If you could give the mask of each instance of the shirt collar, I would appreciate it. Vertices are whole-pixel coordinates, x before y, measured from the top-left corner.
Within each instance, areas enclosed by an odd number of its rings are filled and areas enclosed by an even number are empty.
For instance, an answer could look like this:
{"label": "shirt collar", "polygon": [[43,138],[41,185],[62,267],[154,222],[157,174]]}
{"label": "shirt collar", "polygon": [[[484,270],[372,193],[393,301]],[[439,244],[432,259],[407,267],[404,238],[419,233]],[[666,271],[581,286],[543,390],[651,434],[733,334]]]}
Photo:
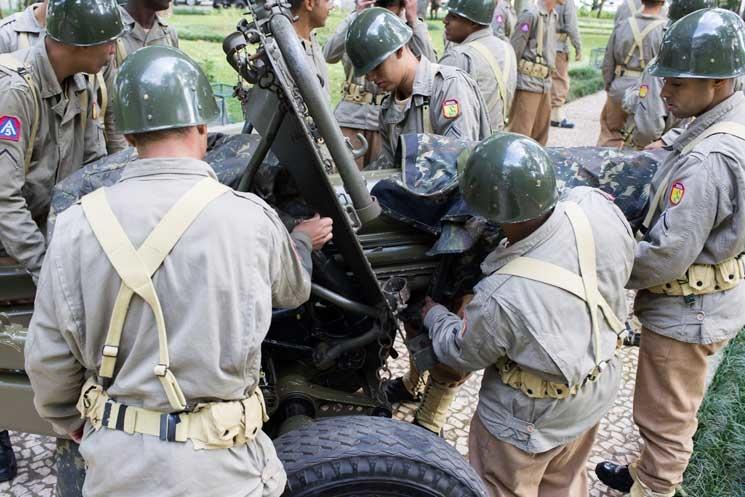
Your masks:
{"label": "shirt collar", "polygon": [[[39,89],[41,98],[47,98],[61,94],[63,90],[52,67],[46,48],[45,39],[47,35],[43,34],[40,39],[30,50],[28,60],[32,62],[36,69],[40,80]],[[75,73],[71,78],[72,89],[77,92],[86,89],[85,75],[82,73]]]}
{"label": "shirt collar", "polygon": [[464,44],[493,36],[493,33],[490,26],[487,26],[482,29],[477,30],[464,39],[462,43]]}
{"label": "shirt collar", "polygon": [[17,32],[40,33],[45,30],[38,22],[34,14],[35,9],[43,4],[35,3],[26,8],[18,17],[13,28]]}
{"label": "shirt collar", "polygon": [[722,120],[722,117],[731,112],[731,111],[745,102],[745,96],[740,92],[735,92],[734,94],[700,116],[697,117],[672,145],[673,150],[680,152],[691,142],[699,136],[705,130],[717,122]]}
{"label": "shirt collar", "polygon": [[205,162],[200,160],[189,158],[150,158],[148,159],[138,159],[128,164],[121,176],[119,182],[123,181],[150,176],[167,175],[188,175],[206,177],[217,178],[211,166]]}
{"label": "shirt collar", "polygon": [[416,71],[412,89],[412,96],[416,95],[431,96],[435,72],[435,66],[425,57],[421,57],[418,67]]}
{"label": "shirt collar", "polygon": [[527,237],[513,244],[507,245],[503,243],[488,255],[482,263],[480,268],[485,275],[490,275],[505,265],[512,260],[524,255],[543,243],[552,236],[560,229],[564,219],[565,209],[565,202],[559,202],[552,213],[544,223],[536,230]]}

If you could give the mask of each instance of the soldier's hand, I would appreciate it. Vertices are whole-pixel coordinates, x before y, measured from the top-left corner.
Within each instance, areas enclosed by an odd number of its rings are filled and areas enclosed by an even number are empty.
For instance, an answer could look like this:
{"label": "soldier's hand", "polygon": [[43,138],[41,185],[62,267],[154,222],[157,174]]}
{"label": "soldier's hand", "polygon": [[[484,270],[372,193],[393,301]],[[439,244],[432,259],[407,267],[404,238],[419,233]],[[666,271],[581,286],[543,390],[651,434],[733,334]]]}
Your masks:
{"label": "soldier's hand", "polygon": [[359,0],[356,6],[356,10],[359,12],[364,10],[374,5],[375,1],[376,0]]}
{"label": "soldier's hand", "polygon": [[300,223],[292,231],[306,234],[311,240],[313,251],[319,250],[329,241],[332,239],[333,220],[328,217],[321,218],[319,214],[316,214],[315,216]]}
{"label": "soldier's hand", "polygon": [[409,25],[413,27],[414,23],[418,20],[417,13],[417,0],[405,0],[404,7],[406,20]]}
{"label": "soldier's hand", "polygon": [[655,150],[660,149],[664,147],[664,144],[661,139],[653,142],[644,147],[644,150]]}
{"label": "soldier's hand", "polygon": [[582,58],[582,52],[578,50],[575,50],[575,61],[580,62]]}

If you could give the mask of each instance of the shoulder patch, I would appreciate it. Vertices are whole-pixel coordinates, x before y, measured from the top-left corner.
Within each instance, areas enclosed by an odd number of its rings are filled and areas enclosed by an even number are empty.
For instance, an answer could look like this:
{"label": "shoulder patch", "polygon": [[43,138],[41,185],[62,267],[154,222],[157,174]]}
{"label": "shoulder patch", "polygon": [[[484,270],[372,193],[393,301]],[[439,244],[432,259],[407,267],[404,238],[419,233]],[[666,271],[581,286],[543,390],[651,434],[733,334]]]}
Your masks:
{"label": "shoulder patch", "polygon": [[648,85],[644,84],[645,85],[641,85],[639,89],[639,96],[640,98],[644,98],[647,96],[649,89]]}
{"label": "shoulder patch", "polygon": [[685,188],[684,184],[680,181],[674,181],[672,185],[670,193],[669,200],[670,205],[675,206],[679,204],[683,199],[685,192]]}
{"label": "shoulder patch", "polygon": [[457,118],[461,113],[459,101],[456,99],[448,99],[443,102],[442,107],[442,113],[445,118],[451,120]]}
{"label": "shoulder patch", "polygon": [[504,19],[502,15],[498,15],[495,17],[495,21],[500,24],[502,24],[504,23]]}
{"label": "shoulder patch", "polygon": [[14,116],[0,116],[0,140],[18,142],[20,138],[21,126],[21,120]]}
{"label": "shoulder patch", "polygon": [[530,30],[530,26],[528,22],[524,22],[520,24],[520,28],[519,28],[521,32],[528,33]]}

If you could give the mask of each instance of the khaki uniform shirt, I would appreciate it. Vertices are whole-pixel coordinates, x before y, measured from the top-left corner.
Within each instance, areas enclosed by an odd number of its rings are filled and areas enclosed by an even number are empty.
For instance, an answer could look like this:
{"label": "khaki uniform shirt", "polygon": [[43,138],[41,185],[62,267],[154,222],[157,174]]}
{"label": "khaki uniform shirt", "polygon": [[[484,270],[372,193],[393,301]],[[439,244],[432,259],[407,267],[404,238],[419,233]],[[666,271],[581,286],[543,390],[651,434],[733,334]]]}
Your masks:
{"label": "khaki uniform shirt", "polygon": [[305,52],[308,59],[309,64],[311,64],[311,68],[315,68],[321,87],[326,90],[327,97],[330,99],[330,84],[328,72],[328,68],[325,61],[321,47],[317,39],[316,33],[311,33],[311,39],[307,40],[300,38],[301,45]]}
{"label": "khaki uniform shirt", "polygon": [[[353,77],[353,67],[350,60],[345,51],[345,44],[348,27],[359,13],[353,12],[342,21],[335,32],[327,41],[323,48],[323,54],[326,62],[332,64],[341,61],[344,68],[346,80],[356,85],[363,86],[365,90],[376,96],[386,93],[365,77]],[[364,130],[377,131],[379,124],[380,105],[370,104],[360,104],[342,99],[337,106],[334,114],[339,124],[343,127]],[[408,46],[416,56],[422,56],[432,61],[436,61],[436,55],[432,46],[430,37],[425,23],[418,19],[413,29],[413,34]]]}
{"label": "khaki uniform shirt", "polygon": [[[627,89],[634,86],[639,81],[639,75],[625,75],[618,78],[615,74],[616,66],[625,66],[626,69],[641,72],[658,53],[664,31],[664,24],[660,24],[645,36],[642,45],[643,63],[637,48],[635,48],[627,64],[625,62],[630,51],[635,46],[635,42],[629,18],[615,27],[607,44],[602,71],[606,89],[608,96],[621,104]],[[644,14],[636,14],[634,18],[641,33],[650,23],[657,22],[663,18]]]}
{"label": "khaki uniform shirt", "polygon": [[494,34],[498,37],[506,41],[509,41],[514,29],[515,24],[517,20],[517,15],[510,1],[508,0],[499,0],[496,5],[493,20],[491,26]]}
{"label": "khaki uniform shirt", "polygon": [[631,145],[641,148],[659,139],[669,130],[680,125],[681,121],[668,111],[665,103],[661,96],[661,92],[663,84],[663,79],[649,75],[646,67],[639,81],[625,91],[622,107],[628,115],[626,126],[626,130],[632,130],[629,141]]}
{"label": "khaki uniform shirt", "polygon": [[[482,140],[490,135],[490,125],[485,103],[476,83],[465,72],[453,67],[433,64],[427,58],[422,58],[417,69],[413,85],[413,93],[404,108],[399,109],[394,103],[394,98],[390,95],[382,102],[379,127],[382,143],[381,156],[368,168],[373,169],[383,169],[396,167],[393,161],[399,138],[404,133],[429,133],[475,141]],[[432,130],[425,129],[424,109],[429,105],[429,120]]]}
{"label": "khaki uniform shirt", "polygon": [[600,360],[611,360],[595,382],[587,382],[575,395],[563,400],[530,398],[521,391],[503,383],[495,365],[504,356],[544,379],[574,386],[582,383],[595,366],[590,315],[585,302],[562,289],[529,279],[494,273],[519,256],[528,256],[552,263],[579,275],[579,263],[573,230],[564,212],[564,201],[576,202],[587,216],[593,229],[597,258],[598,289],[618,317],[623,320],[627,312],[625,284],[631,271],[634,254],[634,241],[630,228],[621,211],[600,191],[586,187],[578,187],[568,192],[545,223],[525,239],[496,249],[480,265],[486,277],[476,285],[474,298],[466,307],[463,321],[442,306],[434,306],[423,320],[432,338],[436,355],[440,361],[458,370],[473,371],[485,369],[476,412],[493,437],[530,453],[540,453],[571,442],[598,423],[614,402],[622,371],[619,361],[615,359],[616,335],[598,312],[602,346]]}
{"label": "khaki uniform shirt", "polygon": [[31,5],[22,11],[14,14],[4,19],[0,20],[0,53],[10,53],[22,49],[28,48],[37,42],[45,28],[39,24],[34,14],[35,9],[42,5],[37,3]]}
{"label": "khaki uniform shirt", "polygon": [[[556,42],[556,11],[549,13],[541,1],[522,11],[518,18],[517,23],[511,37],[510,41],[515,51],[517,61],[524,60],[531,62],[537,62],[547,66],[552,70],[555,66]],[[551,82],[550,71],[548,77],[543,79],[523,74],[518,71],[517,78],[517,89],[537,93],[545,93],[550,91]],[[542,57],[539,57],[537,40],[539,28],[541,24],[543,29],[542,37],[543,41]],[[538,22],[542,18],[542,23]]]}
{"label": "khaki uniform shirt", "polygon": [[621,0],[619,5],[614,16],[614,26],[617,26],[633,15],[638,14],[643,8],[641,0]]}
{"label": "khaki uniform shirt", "polygon": [[505,104],[508,108],[513,99],[516,87],[517,72],[516,63],[512,47],[509,43],[494,36],[490,28],[486,27],[471,34],[460,44],[452,44],[439,63],[460,68],[469,74],[476,82],[487,104],[489,117],[493,132],[504,130],[505,123],[505,109],[499,93],[499,84],[492,68],[488,61],[473,47],[469,47],[469,43],[478,42],[485,46],[491,53],[501,68],[505,69],[505,58],[510,57],[509,72],[503,75],[507,87],[504,89],[506,100]]}
{"label": "khaki uniform shirt", "polygon": [[[93,119],[96,93],[89,88],[85,74],[80,73],[67,78],[60,86],[52,67],[43,41],[29,49],[16,52],[17,58],[28,63],[41,100],[39,123],[28,171],[24,172],[25,156],[35,112],[34,94],[25,80],[14,71],[0,68],[0,116],[5,116],[0,123],[0,241],[9,255],[14,258],[36,278],[40,270],[46,247],[43,231],[54,185],[85,164],[106,155],[103,127],[99,120]],[[87,120],[81,123],[81,95],[88,91]]]}
{"label": "khaki uniform shirt", "polygon": [[[28,48],[36,44],[45,30],[38,22],[33,11],[42,4],[33,4],[21,12],[0,21],[0,53],[9,53]],[[121,133],[116,132],[115,118],[112,105],[113,97],[114,80],[116,75],[116,71],[113,61],[102,71],[107,89],[106,93],[108,101],[104,118],[104,127],[107,153],[113,154],[129,146]],[[96,92],[97,98],[102,97],[101,92]],[[92,84],[99,86],[97,82]]]}
{"label": "khaki uniform shirt", "polygon": [[[215,200],[196,218],[152,278],[164,312],[172,370],[189,404],[205,401],[241,399],[258,387],[262,344],[270,325],[273,307],[294,308],[309,299],[310,278],[300,259],[310,268],[310,240],[302,234],[291,238],[272,208],[252,194],[229,191]],[[61,432],[75,431],[82,423],[75,406],[85,379],[97,373],[113,307],[121,280],[97,241],[79,205],[74,205],[60,215],[43,270],[25,352],[26,369],[33,387],[37,411]],[[221,450],[194,450],[192,443],[163,442],[157,437],[105,429],[95,432],[87,422],[80,450],[88,466],[83,494],[116,497],[153,495],[155,481],[159,497],[194,495],[210,497],[278,496],[284,488],[285,476],[271,442],[263,432],[248,445]],[[134,247],[139,247],[164,215],[185,192],[205,176],[216,177],[209,165],[199,160],[178,158],[140,160],[129,164],[118,183],[105,189],[108,202]],[[153,313],[142,299],[133,298],[122,334],[117,371],[107,394],[125,404],[169,413],[172,409],[152,368],[158,363],[158,341]]]}
{"label": "khaki uniform shirt", "polygon": [[557,14],[557,23],[556,27],[557,35],[557,41],[556,48],[557,52],[569,53],[569,40],[577,53],[581,52],[581,40],[578,23],[577,10],[574,0],[566,0],[565,5],[557,4],[555,9]]}
{"label": "khaki uniform shirt", "polygon": [[[660,285],[683,276],[692,264],[715,264],[745,252],[745,140],[726,134],[716,134],[704,139],[689,154],[681,155],[682,149],[713,124],[723,121],[733,121],[745,125],[745,95],[737,93],[694,120],[673,144],[672,151],[658,169],[652,181],[650,199],[660,187],[666,188],[660,208],[643,240],[638,245],[632,274],[628,284],[628,288],[645,289]],[[735,336],[745,324],[745,314],[741,311],[745,300],[745,283],[728,290],[695,297],[692,305],[687,304],[683,297],[639,292],[635,304],[635,312],[643,325],[656,333],[685,342],[703,344],[715,343]],[[661,182],[673,171],[669,184],[661,186]],[[673,188],[681,196],[671,201]]]}
{"label": "khaki uniform shirt", "polygon": [[[152,27],[148,30],[135,21],[135,19],[128,13],[124,7],[120,6],[120,12],[124,23],[130,30],[121,37],[121,41],[117,47],[117,58],[124,58],[137,50],[146,46],[159,45],[164,45],[178,48],[178,38],[176,30],[167,23],[164,19],[157,15]],[[124,50],[124,54],[119,53],[122,47]]]}

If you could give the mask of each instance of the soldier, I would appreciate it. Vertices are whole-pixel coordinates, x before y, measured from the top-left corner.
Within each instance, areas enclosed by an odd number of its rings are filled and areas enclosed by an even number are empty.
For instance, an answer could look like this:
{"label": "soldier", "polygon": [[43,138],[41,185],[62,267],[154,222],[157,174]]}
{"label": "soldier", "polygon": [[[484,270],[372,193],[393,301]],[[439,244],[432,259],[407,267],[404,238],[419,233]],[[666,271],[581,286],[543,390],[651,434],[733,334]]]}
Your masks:
{"label": "soldier", "polygon": [[412,30],[397,16],[385,9],[374,7],[361,12],[349,27],[346,43],[346,51],[354,68],[356,76],[366,75],[368,80],[375,82],[380,89],[391,93],[382,101],[379,126],[382,142],[381,156],[369,167],[376,169],[391,168],[399,137],[402,133],[428,133],[477,140],[490,134],[490,126],[485,104],[476,84],[467,74],[456,68],[434,64],[424,57],[418,59],[407,45],[412,37]]}
{"label": "soldier", "polygon": [[[60,431],[81,442],[80,451],[87,465],[84,495],[137,496],[152,494],[156,483],[158,496],[205,495],[279,496],[287,479],[270,439],[260,430],[267,417],[259,384],[260,346],[269,326],[273,307],[296,307],[308,299],[310,290],[311,249],[318,249],[331,238],[331,219],[315,217],[298,225],[290,236],[272,208],[252,194],[236,192],[217,182],[211,168],[203,160],[207,145],[207,125],[219,113],[208,80],[196,63],[174,47],[148,47],[129,56],[117,79],[116,117],[129,142],[138,149],[139,160],[130,163],[117,184],[94,191],[60,215],[43,269],[25,352],[27,372],[34,390],[36,409]],[[249,312],[230,313],[248,303]]]}
{"label": "soldier", "polygon": [[643,11],[630,17],[615,27],[608,42],[603,63],[603,75],[607,97],[606,102],[600,117],[601,130],[597,145],[609,147],[621,147],[624,143],[623,131],[627,116],[622,107],[622,103],[626,90],[637,83],[645,67],[658,53],[666,21],[660,16],[664,1],[656,0],[643,0]]}
{"label": "soldier", "polygon": [[435,61],[437,57],[432,47],[426,24],[416,16],[416,0],[361,0],[357,5],[356,10],[341,22],[333,36],[324,45],[323,51],[326,63],[336,63],[342,61],[346,77],[346,81],[342,90],[342,97],[334,113],[344,135],[356,149],[363,145],[356,135],[362,133],[368,144],[368,152],[357,160],[358,167],[362,168],[376,158],[380,154],[381,144],[378,128],[379,124],[380,105],[386,93],[363,76],[355,77],[351,62],[345,52],[345,41],[349,26],[359,13],[374,4],[379,7],[385,8],[397,15],[405,14],[408,26],[412,29],[413,35],[408,44],[414,54]]}
{"label": "soldier", "polygon": [[551,107],[550,93],[551,81],[550,74],[555,65],[556,43],[556,20],[555,5],[563,4],[565,0],[539,0],[534,4],[525,9],[518,18],[517,26],[512,35],[511,40],[518,62],[517,89],[514,101],[511,109],[509,131],[530,136],[543,145],[547,144],[548,138]]}
{"label": "soldier", "polygon": [[293,25],[310,64],[315,67],[321,86],[328,92],[330,83],[326,63],[319,43],[316,37],[315,29],[324,27],[332,6],[331,0],[290,0],[292,14],[297,17]]}
{"label": "soldier", "polygon": [[588,496],[586,463],[601,419],[613,404],[623,369],[616,355],[625,328],[621,319],[626,313],[625,284],[631,271],[635,245],[628,222],[606,193],[587,187],[574,188],[559,200],[553,164],[537,142],[512,133],[492,136],[478,145],[468,159],[459,180],[461,194],[472,210],[501,227],[507,238],[480,264],[485,276],[474,289],[475,295],[459,317],[428,298],[422,312],[437,358],[454,369],[466,371],[485,369],[477,411],[471,422],[468,458],[494,496]]}
{"label": "soldier", "polygon": [[[43,2],[33,4],[21,12],[12,15],[0,22],[0,54],[13,52],[27,49],[38,42],[45,29],[46,24],[47,0]],[[117,132],[110,104],[111,92],[115,75],[114,60],[95,75],[88,75],[88,84],[97,89],[96,94],[97,103],[101,109],[100,118],[103,127],[107,152],[113,154],[127,147],[126,142],[121,134]]]}
{"label": "soldier", "polygon": [[517,17],[517,16],[510,0],[497,0],[493,20],[491,24],[494,34],[505,41],[509,41],[514,29]]}
{"label": "soldier", "polygon": [[716,8],[696,11],[675,23],[665,34],[659,55],[649,69],[650,75],[666,79],[661,93],[672,113],[679,118],[696,118],[674,143],[652,180],[649,211],[643,223],[646,231],[637,248],[629,288],[638,289],[634,310],[643,326],[634,397],[634,418],[645,444],[639,459],[627,467],[604,462],[595,469],[599,478],[609,486],[637,497],[672,497],[680,483],[692,452],[697,412],[705,392],[707,358],[723,348],[745,326],[745,316],[741,311],[745,296],[743,257],[745,250],[745,219],[741,214],[745,200],[745,95],[734,90],[735,78],[745,74],[745,26],[737,14]]}
{"label": "soldier", "polygon": [[[663,79],[651,76],[646,67],[637,85],[632,86],[626,90],[623,100],[623,109],[628,115],[625,127],[625,144],[639,148],[658,148],[662,146],[670,146],[678,134],[677,132],[668,134],[670,130],[683,124],[679,119],[669,112],[661,95]],[[711,8],[717,6],[713,0],[673,0],[670,5],[668,16],[668,25],[673,23],[692,12],[705,8]]]}
{"label": "soldier", "polygon": [[476,82],[488,107],[489,118],[493,132],[504,130],[507,121],[515,90],[517,73],[515,55],[510,44],[494,36],[490,24],[493,18],[494,0],[450,0],[447,6],[448,13],[444,19],[446,39],[453,44],[439,62],[441,64],[457,67],[467,72]]}
{"label": "soldier", "polygon": [[616,27],[627,19],[641,12],[643,7],[641,0],[622,0],[616,11],[614,18],[614,27]]}
{"label": "soldier", "polygon": [[116,62],[117,67],[121,65],[128,55],[145,46],[160,45],[170,46],[178,48],[178,38],[176,30],[167,23],[158,13],[167,10],[170,4],[170,0],[127,0],[126,4],[120,8],[123,20],[129,31],[117,41]]}
{"label": "soldier", "polygon": [[568,40],[571,40],[575,53],[575,61],[580,61],[582,57],[581,40],[579,30],[576,5],[573,0],[568,0],[562,5],[556,6],[557,18],[557,36],[555,68],[552,72],[551,99],[551,126],[563,128],[574,128],[574,123],[567,120],[563,114],[563,108],[569,91],[570,81],[568,72],[569,60],[569,47]]}

